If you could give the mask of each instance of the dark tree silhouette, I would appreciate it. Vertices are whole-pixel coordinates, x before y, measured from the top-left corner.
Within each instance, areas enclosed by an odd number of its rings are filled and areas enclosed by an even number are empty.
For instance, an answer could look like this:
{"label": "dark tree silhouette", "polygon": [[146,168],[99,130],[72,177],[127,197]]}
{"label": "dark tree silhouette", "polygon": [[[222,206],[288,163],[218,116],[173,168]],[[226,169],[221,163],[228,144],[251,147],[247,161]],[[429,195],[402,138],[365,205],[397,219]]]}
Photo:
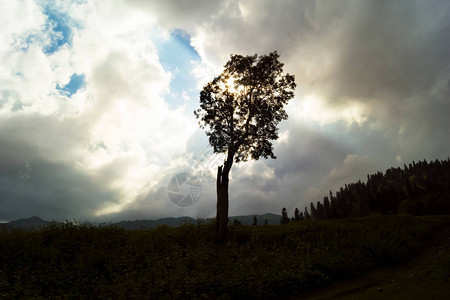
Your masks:
{"label": "dark tree silhouette", "polygon": [[282,215],[280,220],[280,224],[287,224],[291,221],[290,220],[287,213],[286,208],[283,207],[282,211]]}
{"label": "dark tree silhouette", "polygon": [[294,213],[295,217],[294,220],[296,221],[300,221],[301,217],[300,219],[300,213],[298,209],[299,208],[296,208]]}
{"label": "dark tree silhouette", "polygon": [[305,216],[304,218],[303,212],[300,212],[299,219],[300,221],[305,220]]}
{"label": "dark tree silhouette", "polygon": [[278,123],[288,117],[283,106],[294,97],[294,90],[296,86],[294,76],[287,74],[283,74],[283,63],[279,62],[279,56],[276,51],[266,55],[257,56],[256,54],[251,56],[231,55],[230,59],[224,66],[224,71],[210,82],[206,84],[200,94],[200,108],[194,112],[202,129],[206,129],[206,133],[215,153],[226,153],[227,157],[223,165],[218,167],[217,178],[217,200],[216,233],[217,239],[225,238],[228,219],[228,208],[229,204],[228,195],[229,175],[233,162],[245,161],[249,158],[257,160],[261,157],[268,158],[276,158],[273,152],[272,141],[278,139]]}
{"label": "dark tree silhouette", "polygon": [[257,226],[258,225],[257,218],[258,217],[254,216],[252,225],[255,226]]}
{"label": "dark tree silhouette", "polygon": [[307,221],[308,220],[310,219],[310,215],[306,206],[305,207],[304,213],[304,217]]}
{"label": "dark tree silhouette", "polygon": [[327,196],[325,196],[324,199],[323,208],[324,218],[326,219],[330,219],[334,217],[332,213],[331,205],[329,200]]}
{"label": "dark tree silhouette", "polygon": [[313,219],[317,219],[318,217],[317,211],[316,208],[315,208],[313,203],[311,202],[310,206],[311,214],[311,218]]}

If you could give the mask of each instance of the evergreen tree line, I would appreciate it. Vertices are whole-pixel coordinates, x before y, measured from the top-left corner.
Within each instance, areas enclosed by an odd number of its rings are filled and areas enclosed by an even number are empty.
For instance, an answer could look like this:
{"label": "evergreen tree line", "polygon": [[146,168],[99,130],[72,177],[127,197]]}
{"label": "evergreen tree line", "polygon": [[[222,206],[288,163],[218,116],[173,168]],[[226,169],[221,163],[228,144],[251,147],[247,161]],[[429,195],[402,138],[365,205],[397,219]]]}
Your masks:
{"label": "evergreen tree line", "polygon": [[285,224],[291,221],[298,221],[306,219],[331,219],[355,217],[360,217],[375,213],[388,214],[408,213],[414,215],[425,215],[450,214],[450,158],[444,160],[437,160],[429,162],[425,160],[406,165],[402,168],[390,168],[385,173],[379,172],[367,176],[367,182],[359,182],[347,184],[334,194],[330,191],[329,196],[325,196],[323,201],[318,201],[316,205],[310,203],[310,212],[306,206],[303,213],[295,208],[295,216],[289,219],[284,207],[282,211],[281,223]]}
{"label": "evergreen tree line", "polygon": [[[242,225],[242,222],[239,220],[235,218],[234,217],[233,224],[234,226],[238,226]],[[252,226],[258,226],[258,221],[256,216],[253,217]],[[268,225],[268,221],[265,217],[264,221],[264,225]]]}

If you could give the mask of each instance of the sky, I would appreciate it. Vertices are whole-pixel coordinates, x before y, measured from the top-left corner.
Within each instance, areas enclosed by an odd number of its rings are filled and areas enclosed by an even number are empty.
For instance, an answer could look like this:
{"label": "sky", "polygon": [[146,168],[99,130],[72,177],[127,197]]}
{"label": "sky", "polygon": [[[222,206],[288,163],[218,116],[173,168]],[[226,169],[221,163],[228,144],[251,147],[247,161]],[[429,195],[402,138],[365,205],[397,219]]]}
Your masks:
{"label": "sky", "polygon": [[230,177],[230,215],[280,213],[284,206],[291,217],[296,207],[301,210],[348,183],[366,180],[366,175],[421,160],[447,159],[450,153],[450,2],[446,0],[364,1],[182,0],[175,1],[119,0],[1,0],[0,9],[0,222],[35,216],[50,220],[112,221],[185,216],[196,218],[214,217],[216,208],[215,173],[224,155],[214,154],[193,113],[199,107],[199,93],[203,86],[220,73],[231,54],[262,55],[277,50],[285,72],[295,75],[297,86],[294,97],[286,107],[289,119],[279,124],[280,137],[274,144],[276,159],[241,162],[233,165]]}

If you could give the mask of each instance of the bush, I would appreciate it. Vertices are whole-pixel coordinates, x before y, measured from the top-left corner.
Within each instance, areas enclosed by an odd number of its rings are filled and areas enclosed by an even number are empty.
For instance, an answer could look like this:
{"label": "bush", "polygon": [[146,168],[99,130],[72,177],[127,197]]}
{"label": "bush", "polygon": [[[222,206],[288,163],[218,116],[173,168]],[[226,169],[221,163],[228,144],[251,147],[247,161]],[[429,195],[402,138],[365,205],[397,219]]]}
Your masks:
{"label": "bush", "polygon": [[0,298],[51,298],[57,296],[72,298],[153,298],[174,299],[197,298],[270,298],[295,295],[325,286],[332,281],[356,276],[369,269],[399,263],[419,252],[427,242],[433,227],[423,220],[408,216],[386,217],[375,216],[358,219],[347,219],[331,221],[312,221],[296,222],[281,226],[230,226],[228,240],[224,243],[214,242],[214,224],[189,224],[174,228],[160,227],[156,229],[127,231],[113,226],[98,227],[68,223],[61,226],[54,225],[37,231],[10,230],[1,232],[0,247]]}

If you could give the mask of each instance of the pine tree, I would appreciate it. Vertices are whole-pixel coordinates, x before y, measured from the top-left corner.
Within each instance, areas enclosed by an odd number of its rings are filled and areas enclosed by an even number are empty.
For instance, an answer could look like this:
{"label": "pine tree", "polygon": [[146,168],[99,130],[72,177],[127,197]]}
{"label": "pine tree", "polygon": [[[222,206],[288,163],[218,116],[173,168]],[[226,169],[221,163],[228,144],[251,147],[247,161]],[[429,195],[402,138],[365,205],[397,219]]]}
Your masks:
{"label": "pine tree", "polygon": [[295,210],[295,214],[294,212],[295,216],[295,221],[300,221],[300,213],[297,207]]}
{"label": "pine tree", "polygon": [[[394,214],[398,213],[400,206],[402,211],[421,215],[429,213],[450,213],[450,209],[446,209],[446,202],[450,194],[450,159],[443,161],[436,160],[429,162],[425,160],[406,165],[402,168],[388,168],[385,173],[379,172],[367,176],[367,183],[362,183],[359,179],[356,183],[346,184],[344,188],[340,188],[335,195],[330,191],[329,197],[324,197],[323,204],[319,201],[315,207],[311,202],[311,218],[338,218],[364,216],[371,213]],[[304,217],[307,218],[306,207]],[[439,211],[435,207],[440,207]]]}
{"label": "pine tree", "polygon": [[323,219],[325,218],[324,215],[324,208],[323,204],[319,201],[318,200],[316,207],[316,211],[317,217],[315,218],[319,219]]}
{"label": "pine tree", "polygon": [[324,217],[325,219],[329,219],[333,218],[332,214],[332,210],[331,207],[330,202],[327,196],[325,196],[324,199],[323,207],[324,213]]}
{"label": "pine tree", "polygon": [[309,220],[311,217],[306,206],[305,205],[304,218],[307,220]]}
{"label": "pine tree", "polygon": [[282,212],[282,216],[280,222],[282,224],[288,224],[290,221],[287,213],[286,208],[283,207]]}
{"label": "pine tree", "polygon": [[303,221],[305,219],[303,214],[304,213],[300,212],[300,216],[298,217],[300,217],[300,221]]}
{"label": "pine tree", "polygon": [[310,204],[311,215],[311,219],[316,219],[318,218],[316,208],[315,208],[313,203]]}

